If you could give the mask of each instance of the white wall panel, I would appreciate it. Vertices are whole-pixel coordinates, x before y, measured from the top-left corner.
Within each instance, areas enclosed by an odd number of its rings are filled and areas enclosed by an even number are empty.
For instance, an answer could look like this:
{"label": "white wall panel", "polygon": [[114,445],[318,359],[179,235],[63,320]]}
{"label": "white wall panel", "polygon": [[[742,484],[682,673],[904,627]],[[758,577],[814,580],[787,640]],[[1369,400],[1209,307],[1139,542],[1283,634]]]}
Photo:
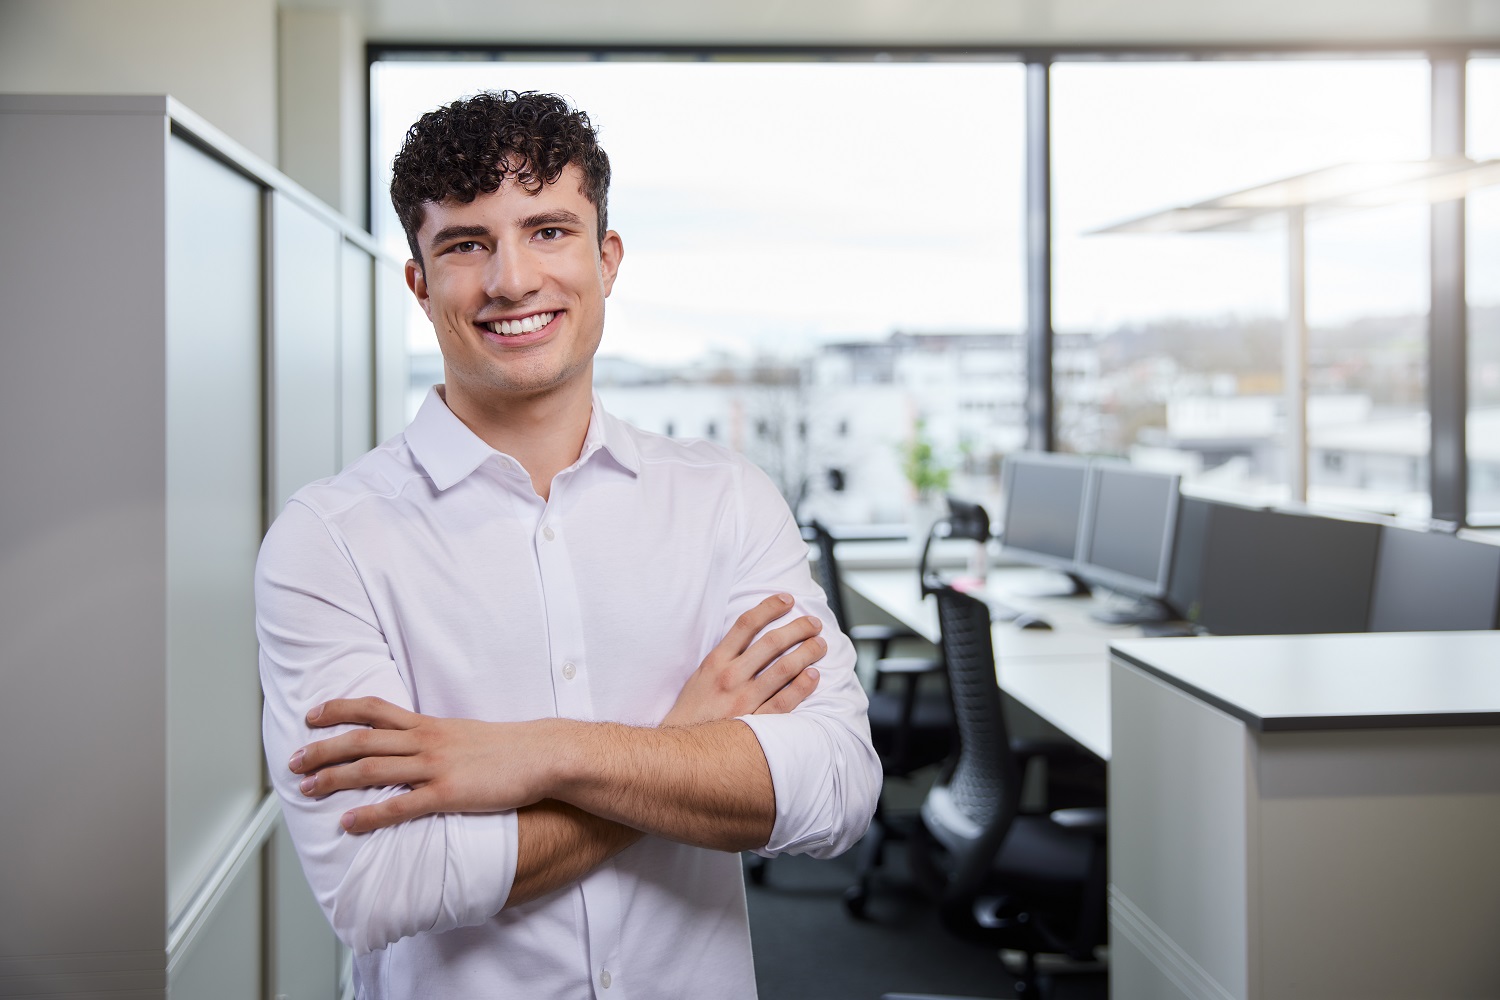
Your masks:
{"label": "white wall panel", "polygon": [[277,0],[134,0],[128,4],[104,0],[6,0],[0,7],[0,91],[24,93],[125,94],[171,93],[208,118],[256,154],[274,162],[277,156]]}
{"label": "white wall panel", "polygon": [[340,450],[338,462],[340,469],[374,446],[374,259],[362,248],[346,241],[342,245],[340,284],[340,323],[341,339],[339,356]]}
{"label": "white wall panel", "polygon": [[309,887],[284,823],[278,822],[276,832],[266,848],[270,866],[267,882],[272,931],[269,944],[272,949],[272,995],[287,1000],[332,1000],[337,996],[341,961],[339,943]]}
{"label": "white wall panel", "polygon": [[261,890],[263,863],[259,853],[239,872],[207,924],[192,943],[191,951],[183,958],[170,977],[168,1000],[264,1000],[266,994],[261,990],[263,918]]}
{"label": "white wall panel", "polygon": [[176,914],[232,841],[261,798],[263,783],[259,746],[260,708],[252,581],[262,524],[261,358],[261,189],[253,182],[178,138],[169,145],[167,184],[167,709],[168,886],[170,911]]}
{"label": "white wall panel", "polygon": [[406,287],[403,266],[381,259],[376,266],[376,443],[381,442],[401,431],[406,423],[406,399],[409,365],[406,341],[406,320],[410,290]]}
{"label": "white wall panel", "polygon": [[339,233],[327,222],[279,192],[272,197],[272,293],[274,302],[271,344],[271,517],[275,517],[291,494],[309,482],[332,475],[339,470],[338,410],[339,268],[342,241]]}

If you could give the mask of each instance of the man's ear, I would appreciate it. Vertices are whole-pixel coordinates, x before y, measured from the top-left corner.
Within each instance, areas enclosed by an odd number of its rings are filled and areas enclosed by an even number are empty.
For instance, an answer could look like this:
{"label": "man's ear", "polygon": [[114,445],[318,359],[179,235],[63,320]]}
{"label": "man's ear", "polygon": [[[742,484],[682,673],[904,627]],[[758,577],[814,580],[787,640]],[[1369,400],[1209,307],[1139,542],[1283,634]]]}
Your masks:
{"label": "man's ear", "polygon": [[405,264],[405,276],[407,285],[414,295],[426,315],[431,321],[430,306],[430,301],[424,273],[420,264],[416,260],[410,259]]}
{"label": "man's ear", "polygon": [[610,294],[623,256],[623,243],[618,233],[609,229],[601,242],[599,255],[601,283],[606,297]]}

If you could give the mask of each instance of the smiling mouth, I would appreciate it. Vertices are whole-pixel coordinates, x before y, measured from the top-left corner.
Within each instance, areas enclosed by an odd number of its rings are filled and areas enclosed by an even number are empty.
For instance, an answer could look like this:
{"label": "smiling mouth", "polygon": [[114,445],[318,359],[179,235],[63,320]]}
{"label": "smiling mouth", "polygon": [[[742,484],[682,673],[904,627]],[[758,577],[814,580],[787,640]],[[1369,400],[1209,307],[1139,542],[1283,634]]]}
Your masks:
{"label": "smiling mouth", "polygon": [[542,312],[518,319],[497,321],[481,324],[487,329],[498,336],[517,336],[535,332],[543,328],[553,320],[556,312]]}

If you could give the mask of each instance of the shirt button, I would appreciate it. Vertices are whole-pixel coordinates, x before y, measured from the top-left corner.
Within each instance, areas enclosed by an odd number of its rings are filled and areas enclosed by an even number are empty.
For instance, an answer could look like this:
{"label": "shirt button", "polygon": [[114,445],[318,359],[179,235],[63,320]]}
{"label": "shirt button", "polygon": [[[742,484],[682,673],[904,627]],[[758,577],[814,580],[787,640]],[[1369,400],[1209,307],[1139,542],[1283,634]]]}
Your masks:
{"label": "shirt button", "polygon": [[565,662],[562,668],[562,673],[565,679],[571,681],[576,676],[576,668],[573,662]]}
{"label": "shirt button", "polygon": [[600,975],[600,983],[603,989],[610,989],[612,982],[612,976],[608,970],[603,970]]}
{"label": "shirt button", "polygon": [[555,533],[551,525],[544,527],[542,533],[544,538],[548,541],[554,540]]}

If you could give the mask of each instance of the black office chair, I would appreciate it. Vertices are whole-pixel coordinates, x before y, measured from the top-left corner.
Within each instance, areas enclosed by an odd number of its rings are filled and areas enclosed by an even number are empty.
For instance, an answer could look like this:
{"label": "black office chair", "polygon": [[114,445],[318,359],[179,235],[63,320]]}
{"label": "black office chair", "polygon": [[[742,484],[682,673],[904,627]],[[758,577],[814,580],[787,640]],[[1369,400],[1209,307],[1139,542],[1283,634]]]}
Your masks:
{"label": "black office chair", "polygon": [[[868,643],[875,645],[875,658],[877,662],[888,658],[893,644],[899,640],[920,638],[914,631],[899,625],[870,624],[850,625],[843,603],[843,592],[840,571],[834,552],[835,540],[825,526],[815,519],[807,525],[804,534],[816,547],[818,556],[814,569],[817,581],[824,591],[830,608],[841,629],[855,644]],[[936,666],[936,661],[929,658],[928,662]]]}
{"label": "black office chair", "polygon": [[[924,676],[942,675],[942,660],[928,657],[890,657],[891,645],[899,639],[919,637],[906,628],[877,625],[848,626],[842,600],[843,593],[833,537],[822,524],[814,520],[809,526],[818,555],[816,573],[835,617],[853,642],[875,644],[875,679],[870,695],[869,716],[872,739],[886,777],[904,777],[949,758],[955,746],[955,730],[952,707],[945,683],[923,685]],[[856,881],[845,893],[845,905],[852,916],[863,917],[874,871],[882,865],[887,841],[905,839],[907,829],[887,815],[882,802],[877,802],[876,812],[857,854]],[[758,882],[765,878],[765,865],[751,861],[750,877]]]}
{"label": "black office chair", "polygon": [[1059,953],[1083,962],[1105,938],[1106,850],[1103,808],[1064,809],[1045,815],[1023,814],[1020,807],[1020,784],[1023,766],[1009,738],[997,683],[989,610],[981,601],[945,586],[937,587],[942,641],[961,745],[954,770],[931,790],[921,810],[921,828],[912,845],[914,871],[937,896],[943,924],[956,935],[990,947],[1017,949],[1027,956],[1016,986],[1018,994],[1029,997],[1045,984],[1037,977],[1036,954]]}

